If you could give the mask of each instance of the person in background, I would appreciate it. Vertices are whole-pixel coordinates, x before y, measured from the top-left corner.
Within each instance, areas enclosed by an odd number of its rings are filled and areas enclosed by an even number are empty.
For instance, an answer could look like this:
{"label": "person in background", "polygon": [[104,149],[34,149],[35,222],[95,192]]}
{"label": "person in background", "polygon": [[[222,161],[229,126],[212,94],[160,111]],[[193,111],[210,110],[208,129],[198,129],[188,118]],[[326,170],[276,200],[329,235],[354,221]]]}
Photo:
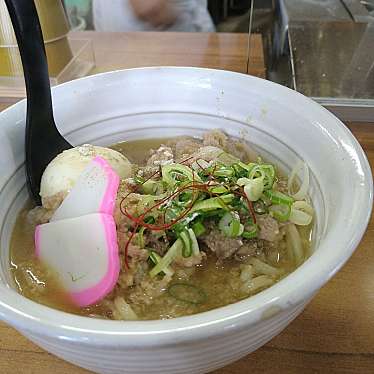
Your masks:
{"label": "person in background", "polygon": [[216,30],[207,8],[207,0],[106,0],[93,0],[93,17],[95,30],[100,31],[173,31],[196,32],[212,32]]}

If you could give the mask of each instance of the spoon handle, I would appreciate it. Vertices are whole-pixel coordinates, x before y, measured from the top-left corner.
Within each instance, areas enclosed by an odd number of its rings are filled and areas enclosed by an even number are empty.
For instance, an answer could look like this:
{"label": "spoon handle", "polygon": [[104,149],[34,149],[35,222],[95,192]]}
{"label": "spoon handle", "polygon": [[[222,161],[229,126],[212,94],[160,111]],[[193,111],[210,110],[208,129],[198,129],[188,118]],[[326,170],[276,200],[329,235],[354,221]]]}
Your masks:
{"label": "spoon handle", "polygon": [[5,0],[13,26],[17,40],[22,62],[27,95],[27,108],[25,142],[26,171],[27,183],[30,193],[36,203],[40,204],[41,200],[39,195],[41,178],[46,167],[53,158],[62,151],[72,147],[60,134],[54,121],[47,60],[41,28],[36,8],[33,0]]}

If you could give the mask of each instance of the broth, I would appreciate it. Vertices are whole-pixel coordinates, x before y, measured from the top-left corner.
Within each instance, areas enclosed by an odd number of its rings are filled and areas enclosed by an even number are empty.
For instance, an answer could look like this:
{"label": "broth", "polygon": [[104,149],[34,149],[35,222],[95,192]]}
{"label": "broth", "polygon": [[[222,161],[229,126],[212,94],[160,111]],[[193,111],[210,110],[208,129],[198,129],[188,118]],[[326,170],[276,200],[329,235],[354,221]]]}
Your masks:
{"label": "broth", "polygon": [[[251,268],[247,260],[240,262],[233,258],[217,261],[217,257],[205,249],[206,258],[200,263],[193,267],[187,268],[177,268],[167,288],[159,278],[155,282],[159,291],[148,294],[149,284],[124,288],[119,286],[106,298],[96,305],[84,308],[78,308],[71,303],[60,286],[56,276],[35,258],[34,251],[34,232],[35,226],[29,222],[28,213],[32,207],[29,202],[19,215],[11,238],[10,255],[11,260],[10,267],[12,276],[19,293],[30,299],[42,304],[64,311],[80,315],[101,318],[120,319],[114,310],[113,298],[119,295],[127,301],[140,320],[172,318],[201,312],[229,304],[248,297],[271,285],[266,283],[262,286],[251,291],[250,280],[245,280],[246,274]],[[267,245],[258,249],[255,255],[257,259],[279,270],[272,283],[276,282],[286,276],[297,267],[294,260],[290,258],[285,239],[278,246]],[[124,154],[133,163],[143,165],[147,159],[146,154],[152,149],[158,148],[161,144],[170,143],[175,143],[177,139],[152,139],[118,143],[111,148]],[[304,259],[308,256],[310,248],[311,224],[299,230],[302,240]],[[246,290],[243,284],[248,286]]]}

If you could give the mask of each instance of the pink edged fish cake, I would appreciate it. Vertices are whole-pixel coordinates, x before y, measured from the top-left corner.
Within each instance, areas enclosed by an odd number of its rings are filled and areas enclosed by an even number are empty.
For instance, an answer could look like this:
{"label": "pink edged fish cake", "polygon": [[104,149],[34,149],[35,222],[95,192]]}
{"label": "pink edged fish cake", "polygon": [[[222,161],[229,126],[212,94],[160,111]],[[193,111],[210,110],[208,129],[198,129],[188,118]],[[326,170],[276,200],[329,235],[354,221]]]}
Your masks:
{"label": "pink edged fish cake", "polygon": [[119,276],[120,266],[118,250],[116,227],[113,214],[119,182],[119,177],[102,157],[96,157],[85,169],[70,192],[56,211],[49,223],[38,225],[35,231],[35,248],[36,256],[44,263],[56,272],[61,283],[73,302],[81,308],[98,302],[114,289]]}
{"label": "pink edged fish cake", "polygon": [[100,213],[96,213],[83,216],[57,221],[37,226],[35,233],[36,256],[57,272],[58,278],[64,288],[69,294],[75,304],[82,307],[93,304],[100,300],[114,288],[119,275],[119,263],[116,228],[113,216]]}

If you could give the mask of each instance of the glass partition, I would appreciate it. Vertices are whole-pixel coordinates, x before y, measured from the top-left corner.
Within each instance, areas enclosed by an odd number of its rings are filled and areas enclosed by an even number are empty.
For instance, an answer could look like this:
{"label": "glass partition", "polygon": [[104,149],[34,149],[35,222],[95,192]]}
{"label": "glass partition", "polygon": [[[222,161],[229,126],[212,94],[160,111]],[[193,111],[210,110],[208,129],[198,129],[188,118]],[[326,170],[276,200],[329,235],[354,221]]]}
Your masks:
{"label": "glass partition", "polygon": [[267,78],[290,87],[316,100],[334,112],[343,119],[371,121],[374,117],[374,0],[280,0],[273,3],[273,23],[268,27],[272,29],[270,38],[263,35],[269,41],[266,45],[270,46],[266,51],[266,60]]}
{"label": "glass partition", "polygon": [[[55,84],[84,75],[125,68],[168,65],[183,66],[196,66],[230,70],[265,78],[292,88],[318,101],[345,119],[368,120],[374,118],[374,0],[107,0],[35,0],[41,20],[51,72],[51,82]],[[22,70],[7,14],[4,0],[0,0],[0,98],[6,96],[22,97]]]}

